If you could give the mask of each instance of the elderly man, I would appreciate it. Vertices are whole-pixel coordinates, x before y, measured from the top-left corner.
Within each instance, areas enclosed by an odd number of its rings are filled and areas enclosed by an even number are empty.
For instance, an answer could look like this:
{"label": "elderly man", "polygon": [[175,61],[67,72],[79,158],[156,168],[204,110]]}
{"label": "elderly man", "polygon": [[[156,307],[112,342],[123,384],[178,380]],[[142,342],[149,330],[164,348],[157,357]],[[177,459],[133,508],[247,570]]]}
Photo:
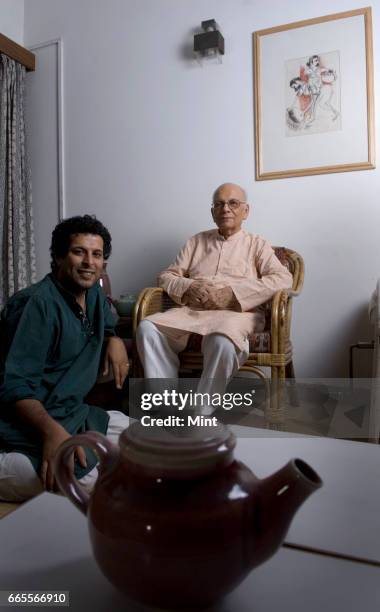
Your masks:
{"label": "elderly man", "polygon": [[[111,238],[107,229],[95,217],[84,215],[63,220],[53,231],[51,248],[52,270],[42,281],[18,292],[10,298],[1,316],[0,425],[0,500],[22,501],[45,490],[56,490],[53,463],[55,453],[60,444],[74,434],[93,429],[105,434],[116,442],[120,433],[128,426],[128,417],[115,410],[108,413],[100,408],[85,404],[84,398],[95,383],[104,344],[104,374],[112,367],[117,387],[121,388],[128,371],[128,358],[122,341],[115,337],[113,317],[99,283],[104,264],[111,251]],[[76,450],[75,475],[86,489],[91,490],[97,476],[96,457],[79,446]]]}
{"label": "elderly man", "polygon": [[158,276],[158,283],[180,307],[149,316],[140,323],[137,333],[137,345],[146,378],[177,378],[179,364],[178,353],[186,348],[190,333],[202,334],[202,351],[204,358],[204,366],[198,391],[216,392],[226,385],[245,361],[249,353],[248,334],[264,329],[264,312],[261,305],[272,297],[278,290],[292,287],[292,276],[280,262],[268,242],[260,236],[249,233],[242,229],[242,223],[249,215],[249,205],[244,190],[236,184],[226,183],[217,188],[214,193],[211,213],[217,229],[199,233],[188,240],[173,263]]}

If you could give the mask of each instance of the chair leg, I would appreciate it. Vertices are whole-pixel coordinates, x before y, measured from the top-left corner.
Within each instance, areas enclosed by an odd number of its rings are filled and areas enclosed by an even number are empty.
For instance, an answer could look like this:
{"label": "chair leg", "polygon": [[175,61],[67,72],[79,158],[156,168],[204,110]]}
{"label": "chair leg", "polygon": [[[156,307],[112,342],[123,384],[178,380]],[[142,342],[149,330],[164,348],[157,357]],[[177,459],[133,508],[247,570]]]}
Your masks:
{"label": "chair leg", "polygon": [[295,373],[293,363],[291,360],[285,367],[285,372],[286,378],[295,378]]}
{"label": "chair leg", "polygon": [[272,366],[271,369],[270,394],[270,406],[267,418],[269,430],[270,429],[282,430],[285,420],[285,407],[283,399],[283,390],[285,375],[284,367],[278,366]]}
{"label": "chair leg", "polygon": [[285,367],[285,374],[286,378],[289,382],[288,392],[290,404],[294,407],[299,407],[300,405],[297,390],[295,376],[294,366],[291,360]]}

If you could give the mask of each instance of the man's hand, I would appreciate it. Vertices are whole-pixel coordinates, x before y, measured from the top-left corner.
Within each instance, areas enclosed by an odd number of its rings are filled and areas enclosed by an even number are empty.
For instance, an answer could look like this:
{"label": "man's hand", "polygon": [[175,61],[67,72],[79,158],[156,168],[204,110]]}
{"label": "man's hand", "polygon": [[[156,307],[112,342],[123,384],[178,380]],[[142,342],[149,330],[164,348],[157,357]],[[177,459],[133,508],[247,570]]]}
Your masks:
{"label": "man's hand", "polygon": [[183,303],[191,308],[202,308],[209,298],[209,290],[213,288],[212,284],[206,281],[194,281],[187,290],[184,294],[182,298]]}
{"label": "man's hand", "polygon": [[110,337],[107,342],[104,356],[103,373],[104,377],[108,375],[110,366],[112,366],[113,373],[115,380],[116,388],[121,389],[129,370],[129,364],[127,352],[123,341],[117,337]]}
{"label": "man's hand", "polygon": [[207,300],[203,305],[204,308],[208,310],[239,310],[239,305],[233,292],[231,287],[227,286],[222,288],[217,289],[213,288],[209,289],[208,294],[209,296]]}
{"label": "man's hand", "polygon": [[[15,412],[18,419],[24,426],[27,425],[31,431],[31,437],[35,436],[42,447],[42,462],[40,475],[44,488],[49,491],[58,490],[54,477],[53,462],[54,455],[60,444],[72,437],[69,433],[47,413],[40,401],[33,399],[18,400],[15,404]],[[74,452],[82,467],[87,467],[85,451],[80,447],[76,447]],[[72,469],[74,469],[74,455],[72,458]]]}
{"label": "man's hand", "polygon": [[205,281],[194,281],[190,286],[183,296],[183,302],[191,308],[210,310],[231,310],[240,311],[240,306],[230,286],[216,289],[212,283]]}
{"label": "man's hand", "polygon": [[[63,442],[72,436],[59,424],[55,422],[48,432],[46,432],[43,438],[42,457],[42,463],[40,475],[44,488],[48,491],[57,491],[58,489],[54,476],[53,461],[55,454],[58,448]],[[87,465],[86,457],[84,449],[81,447],[76,447],[72,457],[71,467],[74,471],[74,454],[82,467],[86,467]]]}

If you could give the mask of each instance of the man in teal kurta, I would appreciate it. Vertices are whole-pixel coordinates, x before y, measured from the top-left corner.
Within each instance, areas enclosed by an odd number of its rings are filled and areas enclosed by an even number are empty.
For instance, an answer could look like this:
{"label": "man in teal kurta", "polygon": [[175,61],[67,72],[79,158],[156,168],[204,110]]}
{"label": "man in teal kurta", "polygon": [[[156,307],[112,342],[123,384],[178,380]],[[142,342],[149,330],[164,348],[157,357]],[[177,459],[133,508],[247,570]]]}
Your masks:
{"label": "man in teal kurta", "polygon": [[[0,499],[19,500],[38,492],[38,488],[54,489],[53,458],[57,447],[71,435],[91,429],[106,434],[110,428],[115,438],[127,425],[127,418],[116,410],[108,413],[101,408],[84,404],[84,398],[96,381],[103,346],[105,342],[105,369],[112,365],[117,386],[121,387],[127,373],[128,361],[123,343],[115,337],[113,317],[98,281],[111,247],[111,240],[108,232],[100,222],[92,217],[87,215],[65,220],[54,229],[52,244],[52,272],[38,283],[20,291],[10,298],[1,315],[0,339],[1,345],[0,376]],[[85,482],[94,481],[96,458],[92,453],[76,448],[75,476]]]}

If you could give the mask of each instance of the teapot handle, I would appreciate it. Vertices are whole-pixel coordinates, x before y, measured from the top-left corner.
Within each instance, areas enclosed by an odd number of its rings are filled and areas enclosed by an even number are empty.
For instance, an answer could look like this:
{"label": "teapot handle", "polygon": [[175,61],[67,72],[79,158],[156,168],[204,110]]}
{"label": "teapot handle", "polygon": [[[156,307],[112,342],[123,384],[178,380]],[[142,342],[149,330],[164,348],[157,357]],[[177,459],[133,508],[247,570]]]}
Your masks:
{"label": "teapot handle", "polygon": [[65,441],[59,448],[55,457],[54,464],[54,471],[57,482],[61,490],[80,511],[86,515],[87,513],[90,496],[80,484],[73,474],[70,464],[70,458],[76,446],[86,446],[92,449],[97,455],[99,459],[101,469],[104,470],[112,466],[118,457],[118,448],[105,436],[97,432],[90,431],[85,433],[76,435]]}

